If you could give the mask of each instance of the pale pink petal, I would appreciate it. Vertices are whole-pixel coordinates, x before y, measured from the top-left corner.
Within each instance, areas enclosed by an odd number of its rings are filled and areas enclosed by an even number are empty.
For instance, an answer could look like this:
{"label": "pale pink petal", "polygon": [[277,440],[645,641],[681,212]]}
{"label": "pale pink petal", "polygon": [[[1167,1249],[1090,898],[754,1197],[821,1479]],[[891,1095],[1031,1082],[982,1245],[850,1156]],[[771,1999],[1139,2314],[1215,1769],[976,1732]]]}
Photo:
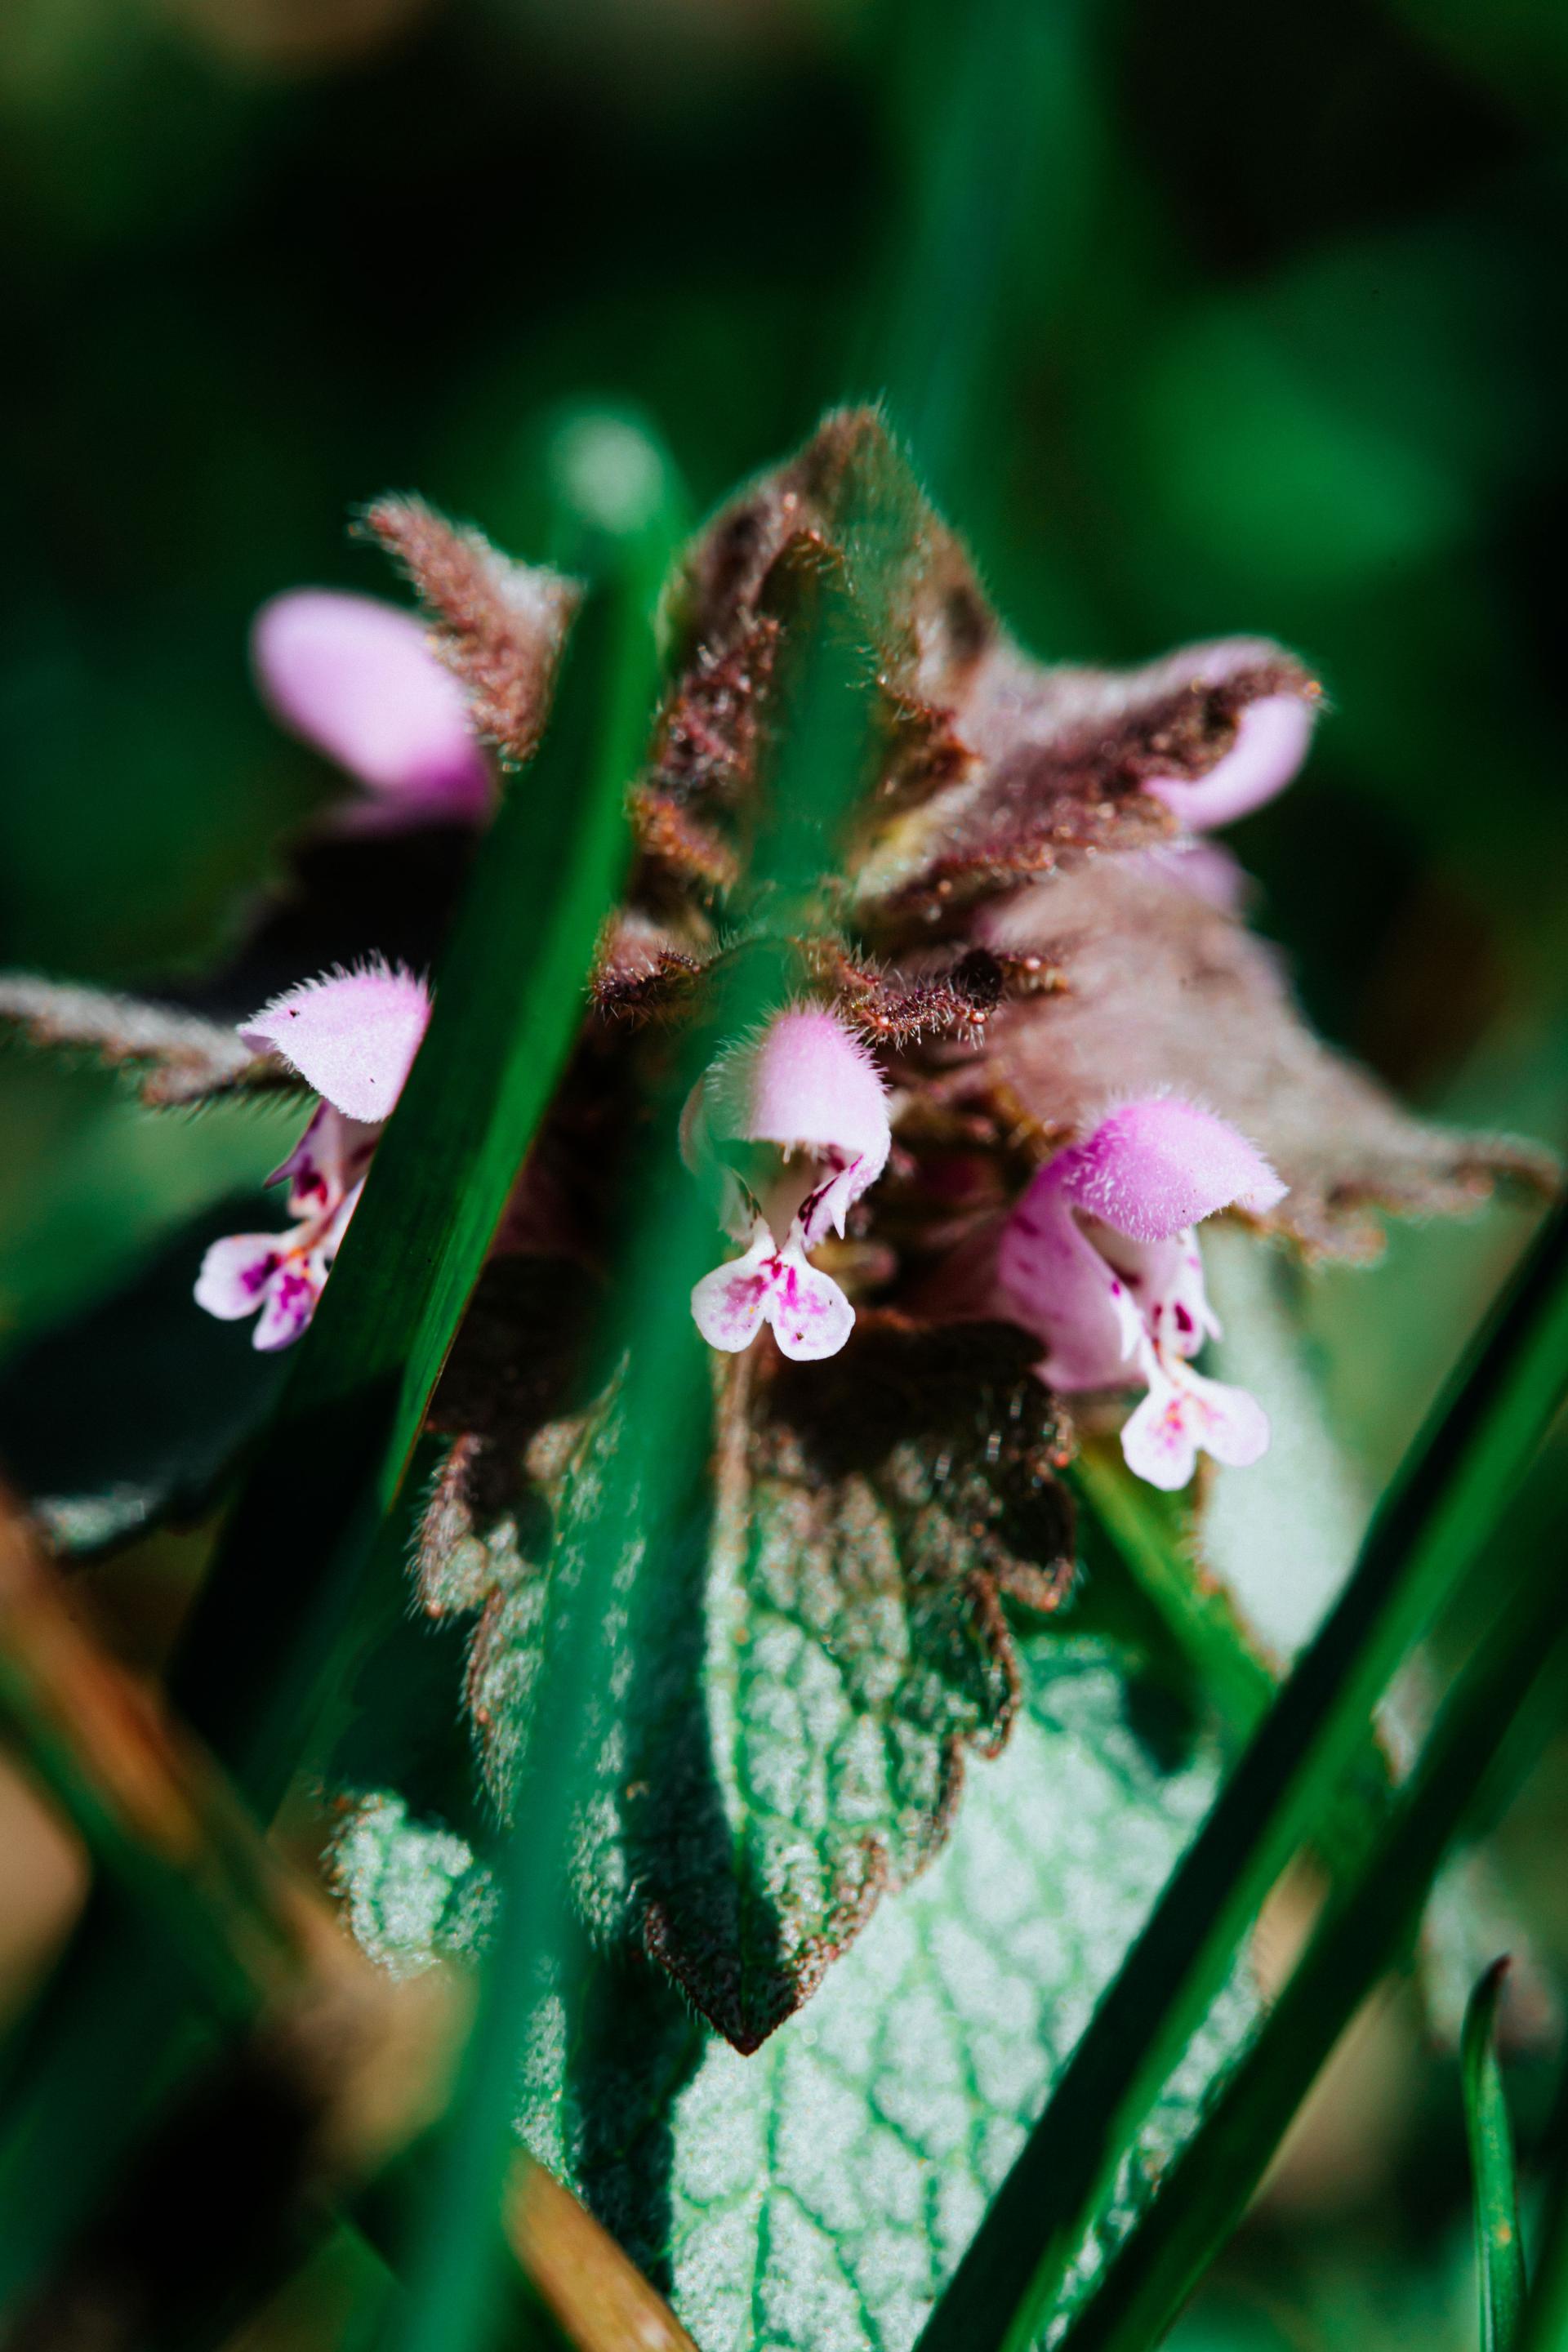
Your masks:
{"label": "pale pink petal", "polygon": [[1312,731],[1315,707],[1293,694],[1265,697],[1240,712],[1235,745],[1205,776],[1194,780],[1169,778],[1146,780],[1144,789],[1160,800],[1193,831],[1205,831],[1231,824],[1271,800],[1290,782],[1306,758]]}
{"label": "pale pink petal", "polygon": [[1175,1097],[1159,1097],[1123,1106],[1108,1116],[1086,1140],[1061,1154],[1050,1164],[1075,1204],[1121,1233],[1146,1242],[1169,1237],[1233,1202],[1259,1214],[1283,1198],[1286,1188],[1259,1152],[1226,1122]]}
{"label": "pale pink petal", "polygon": [[431,1009],[425,983],[405,971],[379,963],[304,982],[275,999],[239,1028],[242,1040],[256,1052],[275,1051],[331,1104],[354,1120],[370,1125],[384,1120],[394,1107],[424,1034]]}
{"label": "pale pink petal", "polygon": [[328,1102],[321,1102],[292,1151],[267,1179],[268,1185],[289,1180],[289,1213],[298,1219],[331,1214],[351,1187],[363,1178],[382,1130],[380,1124],[366,1124],[346,1118]]}
{"label": "pale pink petal", "polygon": [[[1127,1386],[1141,1377],[1136,1358],[1146,1336],[1135,1295],[1131,1295],[1121,1270],[1110,1265],[1081,1228],[1062,1189],[1055,1161],[1037,1173],[1004,1227],[997,1252],[997,1280],[1004,1307],[1027,1329],[1037,1332],[1047,1345],[1041,1375],[1062,1391]],[[1129,1244],[1122,1255],[1129,1262],[1136,1256],[1136,1244]]]}
{"label": "pale pink petal", "polygon": [[1195,1469],[1197,1446],[1185,1393],[1156,1370],[1147,1393],[1125,1423],[1121,1439],[1124,1458],[1135,1475],[1165,1491],[1176,1491],[1187,1486]]}
{"label": "pale pink petal", "polygon": [[805,1244],[812,1247],[834,1230],[842,1237],[848,1210],[873,1180],[866,1172],[867,1161],[856,1157],[838,1168],[802,1204],[800,1213]]}
{"label": "pale pink petal", "polygon": [[837,1353],[847,1342],[856,1319],[854,1310],[843,1290],[831,1277],[810,1265],[805,1258],[798,1223],[777,1262],[780,1272],[763,1304],[763,1311],[772,1324],[781,1352],[796,1360],[819,1360]]}
{"label": "pale pink petal", "polygon": [[1219,1462],[1232,1467],[1249,1467],[1268,1449],[1271,1433],[1268,1414],[1247,1391],[1186,1370],[1181,1378],[1189,1397],[1189,1417],[1197,1444]]}
{"label": "pale pink petal", "polygon": [[1121,1277],[1135,1307],[1142,1327],[1157,1349],[1185,1359],[1195,1355],[1207,1339],[1221,1337],[1218,1321],[1207,1298],[1202,1259],[1194,1233],[1189,1228],[1165,1240],[1148,1243],[1131,1239],[1091,1219],[1086,1227],[1096,1248]]}
{"label": "pale pink petal", "polygon": [[267,1291],[252,1341],[258,1350],[270,1352],[289,1346],[300,1337],[311,1319],[321,1292],[297,1258],[289,1258],[278,1269]]}
{"label": "pale pink petal", "polygon": [[389,819],[479,821],[489,807],[493,786],[486,761],[472,735],[461,688],[429,649],[424,631],[413,615],[374,598],[329,591],[302,590],[278,596],[261,608],[252,627],[252,660],[260,692],[279,720],[380,795]]}
{"label": "pale pink petal", "polygon": [[817,1008],[795,1008],[774,1016],[761,1036],[721,1059],[704,1080],[704,1116],[715,1139],[772,1142],[785,1150],[802,1150],[826,1159],[838,1180],[828,1215],[840,1230],[847,1207],[882,1172],[891,1146],[886,1088],[870,1052],[830,1013]]}
{"label": "pale pink petal", "polygon": [[1200,1448],[1230,1467],[1249,1467],[1268,1450],[1271,1431],[1266,1412],[1247,1391],[1209,1380],[1187,1369],[1151,1362],[1149,1393],[1130,1417],[1121,1434],[1124,1457],[1137,1476],[1171,1492],[1185,1486],[1192,1476]]}
{"label": "pale pink petal", "polygon": [[777,1254],[773,1236],[765,1226],[759,1226],[751,1246],[742,1257],[715,1269],[698,1282],[691,1292],[691,1313],[700,1334],[710,1345],[724,1352],[739,1352],[751,1344],[760,1330],[776,1279]]}
{"label": "pale pink petal", "polygon": [[205,1254],[195,1289],[195,1302],[205,1310],[219,1319],[237,1319],[255,1313],[292,1236],[289,1232],[232,1235],[214,1242]]}

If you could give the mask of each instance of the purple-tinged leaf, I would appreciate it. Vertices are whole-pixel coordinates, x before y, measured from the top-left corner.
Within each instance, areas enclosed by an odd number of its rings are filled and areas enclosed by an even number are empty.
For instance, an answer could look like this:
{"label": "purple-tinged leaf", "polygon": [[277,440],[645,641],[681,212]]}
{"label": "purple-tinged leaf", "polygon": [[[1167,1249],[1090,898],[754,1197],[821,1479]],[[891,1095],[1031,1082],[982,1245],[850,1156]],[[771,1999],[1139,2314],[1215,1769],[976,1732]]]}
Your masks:
{"label": "purple-tinged leaf", "polygon": [[[1372,1255],[1381,1245],[1380,1209],[1415,1214],[1461,1213],[1480,1204],[1502,1179],[1545,1192],[1553,1179],[1551,1155],[1518,1140],[1458,1134],[1413,1118],[1357,1065],[1316,1039],[1297,1010],[1277,954],[1223,909],[1181,887],[1158,862],[1131,856],[1107,858],[1016,895],[984,919],[984,937],[998,951],[1043,953],[1062,964],[1068,986],[1049,998],[1001,1005],[986,1034],[981,1083],[1048,1146],[1088,1132],[1110,1102],[1164,1089],[1200,1103],[1230,1122],[1264,1152],[1289,1187],[1285,1199],[1254,1221],[1323,1255]],[[952,1082],[962,1093],[978,1074],[960,1068]]]}
{"label": "purple-tinged leaf", "polygon": [[242,1087],[278,1085],[278,1070],[244,1044],[232,1027],[168,1006],[25,973],[0,974],[0,1023],[40,1047],[79,1049],[107,1067],[125,1069],[136,1076],[143,1101],[159,1106],[190,1103]]}
{"label": "purple-tinged leaf", "polygon": [[[1010,639],[989,605],[964,546],[929,504],[908,462],[874,410],[831,414],[804,449],[723,508],[692,548],[670,599],[680,660],[656,767],[640,800],[647,855],[679,877],[671,842],[707,845],[708,859],[689,858],[687,879],[716,889],[745,829],[742,818],[756,782],[786,575],[805,550],[832,557],[873,657],[885,725],[881,772],[858,826],[848,875],[856,918],[880,936],[901,940],[965,905],[1090,852],[1157,843],[1175,832],[1184,788],[1236,772],[1237,801],[1276,788],[1302,752],[1321,691],[1299,660],[1265,640],[1239,638],[1193,646],[1127,673],[1035,661]],[[1261,742],[1246,720],[1253,708],[1270,714]]]}
{"label": "purple-tinged leaf", "polygon": [[378,500],[366,511],[365,527],[404,569],[435,623],[434,647],[463,687],[473,725],[507,767],[522,766],[532,754],[547,716],[562,644],[579,591],[554,572],[504,559],[477,530],[454,526],[419,499],[389,497]]}

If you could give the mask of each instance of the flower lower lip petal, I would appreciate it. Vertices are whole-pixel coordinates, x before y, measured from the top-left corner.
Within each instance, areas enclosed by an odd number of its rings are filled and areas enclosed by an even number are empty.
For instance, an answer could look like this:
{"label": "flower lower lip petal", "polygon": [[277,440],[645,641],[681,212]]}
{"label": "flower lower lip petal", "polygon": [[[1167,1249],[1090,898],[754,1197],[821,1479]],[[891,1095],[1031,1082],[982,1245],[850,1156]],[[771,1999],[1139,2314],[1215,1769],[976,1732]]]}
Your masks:
{"label": "flower lower lip petal", "polygon": [[205,1254],[195,1289],[196,1301],[205,1311],[220,1319],[237,1320],[254,1313],[289,1237],[285,1233],[231,1235],[212,1244]]}
{"label": "flower lower lip petal", "polygon": [[787,1254],[782,1262],[783,1278],[768,1302],[768,1311],[781,1351],[797,1360],[821,1360],[840,1351],[855,1324],[854,1309],[840,1286],[828,1276]]}
{"label": "flower lower lip petal", "polygon": [[286,1262],[270,1283],[253,1337],[256,1348],[264,1352],[288,1347],[302,1334],[312,1316],[317,1300],[317,1289],[307,1274]]}
{"label": "flower lower lip petal", "polygon": [[1220,1464],[1233,1467],[1250,1467],[1268,1448],[1271,1433],[1268,1414],[1247,1391],[1189,1371],[1184,1374],[1184,1384],[1192,1396],[1198,1444]]}
{"label": "flower lower lip petal", "polygon": [[752,1343],[771,1310],[771,1301],[779,1279],[779,1257],[771,1230],[758,1218],[753,1227],[750,1246],[742,1256],[715,1268],[692,1287],[690,1308],[699,1330],[709,1344],[724,1352],[740,1352]]}
{"label": "flower lower lip petal", "polygon": [[1197,1445],[1181,1392],[1158,1375],[1123,1427],[1121,1443],[1124,1458],[1136,1475],[1163,1491],[1175,1492],[1187,1486],[1195,1471]]}

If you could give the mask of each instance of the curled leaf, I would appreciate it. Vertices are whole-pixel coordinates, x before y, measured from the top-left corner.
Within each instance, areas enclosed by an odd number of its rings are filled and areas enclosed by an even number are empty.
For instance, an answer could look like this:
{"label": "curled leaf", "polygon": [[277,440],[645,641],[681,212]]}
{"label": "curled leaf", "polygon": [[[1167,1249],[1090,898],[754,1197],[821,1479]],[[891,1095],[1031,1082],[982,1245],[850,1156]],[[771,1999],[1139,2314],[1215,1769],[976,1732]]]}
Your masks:
{"label": "curled leaf", "polygon": [[1236,746],[1241,715],[1257,701],[1317,703],[1320,690],[1300,661],[1265,640],[1240,639],[1188,648],[1130,673],[1036,662],[1007,635],[988,603],[963,544],[936,513],[877,411],[862,408],[830,414],[804,449],[723,508],[693,548],[668,603],[684,660],[667,716],[663,753],[645,808],[722,831],[752,782],[772,656],[776,584],[805,548],[831,554],[873,660],[882,705],[883,760],[849,860],[852,901],[858,921],[894,941],[963,906],[1089,852],[1159,842],[1176,827],[1152,786],[1188,783],[1213,772]]}
{"label": "curled leaf", "polygon": [[365,528],[402,566],[435,622],[434,647],[464,687],[473,724],[507,766],[521,766],[530,758],[543,727],[557,659],[578,592],[570,583],[546,569],[516,563],[499,554],[477,530],[456,527],[418,499],[385,497],[366,509]]}
{"label": "curled leaf", "polygon": [[754,616],[712,646],[700,643],[675,682],[659,719],[653,767],[633,793],[630,808],[641,852],[640,887],[657,901],[674,892],[688,892],[702,904],[734,887],[742,868],[727,817],[754,780],[763,730],[763,698],[772,677],[779,627],[773,616]]}

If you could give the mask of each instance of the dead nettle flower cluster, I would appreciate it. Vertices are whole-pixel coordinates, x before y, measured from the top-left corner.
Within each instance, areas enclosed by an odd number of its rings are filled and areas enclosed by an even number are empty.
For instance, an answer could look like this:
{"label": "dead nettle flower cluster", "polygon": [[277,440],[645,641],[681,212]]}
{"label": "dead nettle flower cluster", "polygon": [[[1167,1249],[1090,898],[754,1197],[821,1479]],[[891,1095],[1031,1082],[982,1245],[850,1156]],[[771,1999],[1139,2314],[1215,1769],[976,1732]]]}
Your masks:
{"label": "dead nettle flower cluster", "polygon": [[696,1285],[691,1309],[705,1339],[725,1352],[748,1349],[766,1324],[784,1356],[818,1360],[852,1344],[855,1283],[879,1315],[1016,1323],[1040,1340],[1039,1377],[1058,1397],[1142,1391],[1121,1439],[1130,1466],[1158,1486],[1185,1486],[1201,1450],[1235,1465],[1256,1461],[1269,1441],[1262,1405],[1195,1372],[1192,1360],[1219,1328],[1206,1297],[1195,1227],[1224,1212],[1317,1253],[1370,1254],[1381,1237],[1372,1209],[1463,1209],[1485,1194],[1497,1172],[1539,1171],[1520,1148],[1454,1138],[1415,1122],[1301,1024],[1272,953],[1244,927],[1242,870],[1212,835],[1282,791],[1304,761],[1322,694],[1305,667],[1274,645],[1247,638],[1195,646],[1125,675],[1033,662],[1001,632],[960,543],[929,508],[875,415],[831,417],[804,453],[723,510],[692,551],[669,602],[682,661],[636,803],[644,856],[633,903],[599,987],[602,1004],[626,1016],[690,1001],[693,971],[721,965],[747,906],[746,841],[767,795],[770,698],[802,557],[830,572],[876,656],[883,754],[876,789],[845,823],[839,865],[799,918],[803,995],[717,1061],[687,1106],[682,1150],[741,1252]]}
{"label": "dead nettle flower cluster", "polygon": [[[607,1088],[637,1085],[638,1056],[673,1024],[702,1017],[728,971],[765,934],[795,971],[771,1019],[722,1050],[687,1102],[679,1150],[737,1251],[696,1285],[691,1311],[706,1341],[731,1356],[758,1343],[807,1363],[853,1347],[858,1313],[904,1324],[1010,1322],[1038,1339],[1038,1379],[1058,1396],[1138,1394],[1122,1442],[1137,1474],[1166,1488],[1187,1483],[1199,1451],[1242,1465],[1268,1444],[1263,1405],[1197,1374],[1192,1360],[1215,1329],[1194,1229],[1222,1212],[1312,1254],[1370,1255],[1381,1238],[1376,1211],[1463,1211],[1503,1175],[1542,1180],[1542,1159],[1519,1144],[1455,1136],[1415,1120],[1303,1025],[1272,951],[1245,927],[1241,871],[1213,835],[1289,784],[1306,755],[1321,690],[1297,658],[1262,639],[1198,645],[1128,673],[1034,662],[999,627],[962,545],[931,508],[874,412],[833,415],[801,453],[723,509],[692,547],[666,594],[670,682],[630,808],[639,851],[631,888],[595,977],[584,1046]],[[542,727],[573,592],[554,576],[510,564],[415,502],[385,501],[367,520],[419,590],[432,632],[387,604],[312,590],[279,597],[258,617],[253,659],[270,708],[363,788],[339,835],[485,822],[500,766],[521,764]],[[0,983],[0,1009],[46,1039],[84,1042],[142,1066],[163,1100],[296,1076],[321,1100],[284,1168],[291,1227],[216,1244],[196,1294],[213,1314],[257,1317],[256,1345],[285,1346],[309,1321],[429,1009],[413,975],[374,961],[286,990],[233,1033],[25,979]],[[830,583],[873,656],[879,762],[874,786],[847,815],[816,886],[782,913],[752,892],[749,849],[767,814],[802,570]],[[549,1251],[548,1220],[527,1207],[537,1163],[571,1159],[571,1133],[545,1131],[498,1248]]]}

